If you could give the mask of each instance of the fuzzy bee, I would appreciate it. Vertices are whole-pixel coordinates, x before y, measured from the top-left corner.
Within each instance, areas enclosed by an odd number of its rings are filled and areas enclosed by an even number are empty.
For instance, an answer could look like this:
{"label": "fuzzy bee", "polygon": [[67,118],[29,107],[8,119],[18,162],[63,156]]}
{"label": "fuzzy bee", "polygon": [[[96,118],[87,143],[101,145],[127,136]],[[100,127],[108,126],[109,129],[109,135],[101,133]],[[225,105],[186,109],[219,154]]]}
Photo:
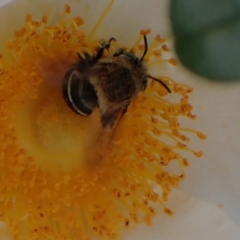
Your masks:
{"label": "fuzzy bee", "polygon": [[108,50],[110,48],[111,42],[116,40],[114,38],[110,38],[108,42],[102,41],[96,56],[91,56],[85,52],[83,53],[84,57],[79,54],[79,62],[71,66],[67,71],[64,77],[62,88],[63,97],[70,108],[77,113],[84,116],[89,116],[95,108],[99,108],[101,116],[101,121],[103,128],[109,127],[113,127],[119,117],[125,113],[130,103],[136,98],[138,94],[146,89],[148,80],[150,78],[157,81],[165,87],[168,92],[171,92],[168,86],[164,82],[149,75],[148,71],[143,61],[148,49],[147,39],[144,34],[144,43],[145,49],[141,58],[139,58],[134,54],[123,49],[118,50],[110,57],[103,57],[104,49]]}

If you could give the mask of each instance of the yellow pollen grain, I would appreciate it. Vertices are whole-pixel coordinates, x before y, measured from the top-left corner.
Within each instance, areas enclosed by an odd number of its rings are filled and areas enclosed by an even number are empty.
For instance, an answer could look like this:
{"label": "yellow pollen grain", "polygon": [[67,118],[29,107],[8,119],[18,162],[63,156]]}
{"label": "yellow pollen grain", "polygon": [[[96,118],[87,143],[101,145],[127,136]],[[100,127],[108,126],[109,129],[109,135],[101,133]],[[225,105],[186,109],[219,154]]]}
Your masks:
{"label": "yellow pollen grain", "polygon": [[162,38],[159,34],[155,37],[155,40],[161,43],[164,43],[168,40],[166,38]]}
{"label": "yellow pollen grain", "polygon": [[159,50],[154,50],[153,53],[156,57],[161,57],[162,55],[162,50],[161,49]]}
{"label": "yellow pollen grain", "polygon": [[42,18],[42,22],[45,24],[49,23],[48,22],[48,16],[46,15],[45,14]]}
{"label": "yellow pollen grain", "polygon": [[145,29],[141,29],[140,32],[141,35],[149,35],[151,33],[151,29],[149,28]]}
{"label": "yellow pollen grain", "polygon": [[140,35],[139,35],[137,40],[136,41],[133,45],[132,49],[133,49],[137,48],[140,44],[140,42],[141,42],[143,38],[142,35],[147,35],[151,33],[151,29],[149,27],[148,29],[144,29],[140,30]]}
{"label": "yellow pollen grain", "polygon": [[164,208],[164,211],[167,215],[172,216],[173,216],[173,211],[172,210],[168,208]]}
{"label": "yellow pollen grain", "polygon": [[64,12],[68,14],[71,12],[71,9],[69,5],[67,4],[65,4],[64,7]]}
{"label": "yellow pollen grain", "polygon": [[189,166],[189,163],[187,159],[185,157],[183,160],[183,165],[185,166]]}
{"label": "yellow pollen grain", "polygon": [[170,48],[165,44],[163,44],[162,47],[163,50],[167,52],[171,51],[170,50]]}
{"label": "yellow pollen grain", "polygon": [[201,151],[197,152],[194,152],[194,155],[198,157],[202,157],[203,156],[203,152]]}
{"label": "yellow pollen grain", "polygon": [[197,136],[201,139],[205,140],[207,137],[207,135],[201,132],[197,132]]}
{"label": "yellow pollen grain", "polygon": [[25,21],[27,23],[31,22],[32,20],[32,16],[30,14],[26,14]]}
{"label": "yellow pollen grain", "polygon": [[168,58],[168,62],[172,64],[173,66],[177,66],[178,65],[178,61],[174,58],[170,58],[169,60]]}

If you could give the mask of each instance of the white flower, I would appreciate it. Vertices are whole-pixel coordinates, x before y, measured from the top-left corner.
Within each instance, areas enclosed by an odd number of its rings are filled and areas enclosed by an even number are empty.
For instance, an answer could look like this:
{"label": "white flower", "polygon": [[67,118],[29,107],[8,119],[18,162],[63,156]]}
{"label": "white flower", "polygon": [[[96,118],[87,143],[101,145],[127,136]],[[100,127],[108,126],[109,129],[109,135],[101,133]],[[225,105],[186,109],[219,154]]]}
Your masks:
{"label": "white flower", "polygon": [[[171,218],[159,213],[151,227],[139,225],[124,232],[124,239],[150,239],[187,240],[238,239],[240,234],[240,187],[239,183],[240,159],[239,137],[240,133],[240,114],[238,106],[240,99],[239,89],[240,84],[221,84],[205,80],[191,74],[180,66],[174,67],[163,67],[161,75],[166,75],[180,82],[186,83],[194,88],[194,93],[191,97],[191,102],[198,117],[195,122],[186,122],[190,128],[198,129],[208,134],[208,139],[202,142],[192,139],[191,146],[195,149],[201,149],[205,152],[202,159],[190,159],[190,166],[186,172],[186,178],[180,185],[181,191],[174,191],[169,203],[176,214]],[[151,28],[152,33],[149,39],[157,34],[171,38],[171,33],[168,15],[168,0],[134,0],[130,1],[124,0],[116,0],[107,14],[94,34],[94,39],[114,37],[123,44],[129,45],[133,44],[141,29]],[[31,13],[37,18],[45,14],[53,16],[53,20],[60,15],[65,1],[61,0],[43,0],[32,3],[26,0],[17,0],[1,6],[0,11],[0,27],[1,43],[5,43],[16,29],[22,26],[26,12]],[[71,6],[73,15],[80,15],[85,21],[85,31],[89,34],[110,2],[110,0],[100,0],[84,1],[70,0],[66,2]],[[0,50],[4,52],[4,46],[0,46]],[[4,4],[8,1],[4,0],[0,4]]]}

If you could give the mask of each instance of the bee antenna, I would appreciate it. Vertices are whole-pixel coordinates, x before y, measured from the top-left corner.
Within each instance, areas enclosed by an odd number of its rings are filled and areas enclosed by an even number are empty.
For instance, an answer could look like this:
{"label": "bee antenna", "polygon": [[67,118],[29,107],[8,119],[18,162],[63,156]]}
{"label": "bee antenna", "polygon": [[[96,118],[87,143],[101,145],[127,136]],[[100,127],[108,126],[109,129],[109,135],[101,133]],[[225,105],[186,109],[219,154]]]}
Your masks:
{"label": "bee antenna", "polygon": [[147,39],[146,35],[142,35],[144,36],[144,43],[145,49],[143,55],[140,60],[140,62],[142,62],[144,58],[148,51],[148,46]]}
{"label": "bee antenna", "polygon": [[165,89],[170,93],[171,93],[171,91],[169,87],[160,79],[155,78],[149,75],[147,77],[152,79],[158,82],[163,86],[164,86]]}

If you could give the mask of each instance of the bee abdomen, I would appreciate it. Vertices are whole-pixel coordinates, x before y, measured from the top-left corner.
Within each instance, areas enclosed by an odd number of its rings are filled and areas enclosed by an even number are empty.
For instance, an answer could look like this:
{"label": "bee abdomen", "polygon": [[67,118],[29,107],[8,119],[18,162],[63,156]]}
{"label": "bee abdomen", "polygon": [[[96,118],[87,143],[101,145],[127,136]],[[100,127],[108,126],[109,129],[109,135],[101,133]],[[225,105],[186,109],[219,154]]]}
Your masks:
{"label": "bee abdomen", "polygon": [[62,93],[66,103],[74,112],[83,116],[87,116],[91,114],[98,104],[97,100],[97,96],[93,87],[89,82],[78,70],[74,68],[70,68],[66,73],[64,77],[64,79],[62,87]]}

